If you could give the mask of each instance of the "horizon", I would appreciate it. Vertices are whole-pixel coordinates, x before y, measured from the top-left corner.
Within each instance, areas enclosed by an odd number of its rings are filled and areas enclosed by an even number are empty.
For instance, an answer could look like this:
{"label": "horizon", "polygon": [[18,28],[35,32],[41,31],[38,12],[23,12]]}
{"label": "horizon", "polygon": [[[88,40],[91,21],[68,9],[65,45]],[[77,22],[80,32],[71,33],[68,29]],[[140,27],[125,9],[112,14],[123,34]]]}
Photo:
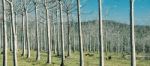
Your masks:
{"label": "horizon", "polygon": [[[129,24],[129,0],[103,0],[103,19],[106,20],[112,20],[123,23],[128,24]],[[135,11],[135,14],[134,12],[135,16],[134,16],[135,18],[135,24],[138,25],[150,25],[150,8],[149,10],[150,3],[149,5],[150,1],[150,0],[135,0],[135,6],[134,4],[135,8],[134,7]],[[98,18],[98,5],[97,0],[86,0],[85,5],[86,6],[82,8],[82,12],[86,12],[87,11],[88,13],[93,12],[90,14],[82,14],[82,19],[85,19],[94,20]]]}

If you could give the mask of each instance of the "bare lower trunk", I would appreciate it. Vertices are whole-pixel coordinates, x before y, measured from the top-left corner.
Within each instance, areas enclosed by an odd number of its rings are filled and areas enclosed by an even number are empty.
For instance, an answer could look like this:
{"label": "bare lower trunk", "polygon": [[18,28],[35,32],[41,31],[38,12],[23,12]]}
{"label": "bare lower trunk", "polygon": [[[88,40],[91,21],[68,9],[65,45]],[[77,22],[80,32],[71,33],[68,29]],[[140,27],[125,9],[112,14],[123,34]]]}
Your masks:
{"label": "bare lower trunk", "polygon": [[54,38],[53,36],[54,43],[53,41],[54,47],[54,54],[56,54],[57,50],[56,37],[56,31],[55,24],[53,24],[53,30],[54,28],[53,33]]}
{"label": "bare lower trunk", "polygon": [[[59,56],[60,55],[60,53],[59,54],[60,50],[59,49],[60,42],[59,42],[59,27],[58,27],[58,32],[57,32],[57,56]],[[59,25],[58,25],[59,26]]]}
{"label": "bare lower trunk", "polygon": [[47,51],[46,50],[46,45],[47,43],[45,41],[45,25],[44,23],[43,30],[43,50]]}
{"label": "bare lower trunk", "polygon": [[18,66],[17,61],[17,36],[15,26],[15,18],[13,6],[13,3],[12,2],[10,3],[11,7],[11,12],[12,24],[12,29],[13,33],[12,31],[13,37],[13,64],[14,66]]}
{"label": "bare lower trunk", "polygon": [[1,48],[1,47],[3,43],[2,44],[3,39],[2,35],[3,37],[2,32],[3,34],[3,24],[1,22],[0,31],[1,31],[0,36],[0,50]]}
{"label": "bare lower trunk", "polygon": [[134,33],[135,35],[134,30],[134,0],[130,0],[130,38],[131,42],[130,40],[131,44],[131,66],[136,66],[136,57],[135,44],[135,37]]}
{"label": "bare lower trunk", "polygon": [[61,65],[59,66],[64,66],[64,58],[65,60],[64,53],[65,55],[64,50],[64,36],[63,27],[63,23],[62,10],[62,3],[63,2],[59,1],[59,5],[60,13],[60,28],[61,32],[60,33],[61,37],[60,35],[61,41]]}
{"label": "bare lower trunk", "polygon": [[14,50],[12,49],[13,41],[12,29],[12,26],[11,25],[10,32],[10,51]]}
{"label": "bare lower trunk", "polygon": [[3,10],[3,66],[7,66],[7,26],[6,19],[6,15],[5,8],[6,10],[5,5],[5,0],[2,0]]}
{"label": "bare lower trunk", "polygon": [[69,13],[68,11],[67,16],[68,28],[68,52],[67,56],[70,56],[71,54],[71,50],[70,37],[70,22],[69,17]]}
{"label": "bare lower trunk", "polygon": [[75,36],[75,35],[74,33],[73,44],[73,51],[74,53],[76,49],[75,45],[76,47],[75,43],[76,45]]}
{"label": "bare lower trunk", "polygon": [[91,37],[91,33],[89,36],[89,52],[91,52],[91,48],[92,50],[91,46],[92,48],[91,44],[92,46]]}
{"label": "bare lower trunk", "polygon": [[[60,54],[60,45],[59,47],[60,43],[59,38],[60,35],[59,30],[60,32],[59,23],[57,23],[57,56],[61,55]],[[58,9],[56,12],[56,19],[57,21],[55,22],[58,22]]]}
{"label": "bare lower trunk", "polygon": [[27,51],[27,58],[30,58],[30,46],[29,41],[29,37],[28,24],[28,14],[26,10],[25,14],[26,18],[26,27],[25,25],[26,31],[26,39]]}
{"label": "bare lower trunk", "polygon": [[49,13],[47,5],[47,0],[45,0],[45,4],[46,16],[46,25],[47,37],[47,42],[48,46],[47,44],[48,48],[47,46],[48,49],[47,54],[48,52],[47,63],[51,64],[51,41],[50,43],[51,40],[50,35],[51,37],[50,30],[51,32],[50,27],[50,26]]}
{"label": "bare lower trunk", "polygon": [[38,26],[39,26],[38,23],[38,15],[37,10],[38,12],[37,8],[37,4],[35,4],[35,15],[36,27],[36,45],[37,43],[36,48],[37,46],[36,51],[37,49],[36,59],[37,61],[40,60],[40,53],[39,40],[39,33],[38,29],[39,31]]}
{"label": "bare lower trunk", "polygon": [[[17,12],[14,12],[14,22],[15,26],[14,24],[16,35],[16,43],[18,44],[17,31]],[[17,51],[18,49],[18,45],[16,45]]]}
{"label": "bare lower trunk", "polygon": [[2,41],[1,39],[1,44],[0,49],[4,48],[3,47],[3,22],[2,24],[2,30],[1,37]]}
{"label": "bare lower trunk", "polygon": [[99,48],[100,60],[99,64],[101,65],[99,66],[104,66],[104,51],[103,38],[103,29],[102,16],[102,1],[100,0],[98,0],[99,6],[98,4],[99,8],[99,45],[100,43]]}
{"label": "bare lower trunk", "polygon": [[22,49],[23,47],[22,56],[25,56],[25,51],[26,53],[25,48],[26,48],[25,41],[26,37],[25,39],[25,23],[24,16],[24,12],[22,15],[22,33],[23,31],[22,39],[23,43],[22,41],[23,45]]}
{"label": "bare lower trunk", "polygon": [[77,0],[77,7],[78,19],[78,26],[79,32],[78,30],[79,34],[79,47],[80,51],[79,49],[80,53],[80,66],[84,66],[84,60],[83,53],[83,49],[82,36],[81,24],[80,17],[80,0]]}

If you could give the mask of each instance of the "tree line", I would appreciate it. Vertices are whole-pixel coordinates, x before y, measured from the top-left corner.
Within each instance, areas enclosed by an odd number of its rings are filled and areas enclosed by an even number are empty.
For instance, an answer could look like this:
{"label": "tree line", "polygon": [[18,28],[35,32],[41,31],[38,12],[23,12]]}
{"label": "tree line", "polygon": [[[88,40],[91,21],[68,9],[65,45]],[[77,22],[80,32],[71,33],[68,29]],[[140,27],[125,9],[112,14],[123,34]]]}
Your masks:
{"label": "tree line", "polygon": [[[74,52],[78,51],[80,55],[80,66],[84,66],[84,53],[86,52],[95,53],[95,52],[99,53],[99,66],[104,66],[105,61],[103,60],[105,59],[104,55],[111,52],[122,53],[122,55],[127,54],[131,55],[131,66],[136,66],[136,49],[138,53],[139,52],[143,52],[146,54],[146,53],[150,52],[148,41],[147,36],[148,38],[148,31],[145,36],[141,35],[150,28],[146,27],[138,28],[139,27],[138,25],[136,30],[135,28],[134,21],[134,0],[129,0],[130,6],[130,25],[128,25],[117,23],[107,20],[103,20],[102,15],[103,17],[102,6],[102,0],[97,0],[98,2],[98,13],[99,19],[95,21],[87,22],[81,22],[81,2],[80,0],[2,0],[2,10],[3,17],[2,15],[1,32],[1,38],[2,36],[1,43],[1,48],[3,48],[3,66],[8,66],[7,63],[7,54],[8,49],[13,52],[13,66],[18,66],[17,59],[17,54],[20,49],[22,51],[21,56],[25,56],[29,59],[31,54],[31,50],[37,51],[36,52],[36,61],[40,61],[40,52],[44,51],[45,52],[47,53],[47,63],[51,64],[53,60],[52,59],[52,53],[56,54],[56,55],[61,57],[61,62],[60,66],[66,66],[64,65],[65,59],[66,57],[70,57],[72,52]],[[76,12],[76,16],[75,18],[73,12]],[[135,42],[135,38],[139,41]],[[136,31],[137,35],[134,35]],[[144,47],[138,47],[142,45]],[[142,43],[144,44],[140,44],[140,41]],[[143,40],[141,39],[145,39],[145,41]],[[143,51],[140,50],[142,49]]]}

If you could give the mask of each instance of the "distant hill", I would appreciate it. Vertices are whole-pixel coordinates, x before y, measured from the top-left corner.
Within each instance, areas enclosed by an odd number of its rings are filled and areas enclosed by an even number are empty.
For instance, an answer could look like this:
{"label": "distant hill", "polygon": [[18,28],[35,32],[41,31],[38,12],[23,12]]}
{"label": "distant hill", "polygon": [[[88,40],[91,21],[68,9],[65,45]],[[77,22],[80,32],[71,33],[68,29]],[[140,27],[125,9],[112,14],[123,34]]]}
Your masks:
{"label": "distant hill", "polygon": [[[103,28],[105,48],[107,47],[108,49],[106,50],[113,51],[117,51],[117,49],[118,47],[115,45],[119,44],[120,47],[124,47],[122,48],[118,48],[121,50],[119,51],[123,51],[130,52],[130,25],[121,23],[119,22],[114,21],[110,20],[103,20]],[[143,50],[143,48],[146,52],[150,52],[150,26],[139,25],[135,25],[135,32],[136,48],[137,52],[142,52]],[[97,43],[98,40],[97,40],[98,38],[98,21],[94,20],[93,21],[83,22],[82,23],[82,29],[83,37],[84,39],[82,40],[89,40],[88,36],[91,36],[93,39],[93,40],[91,40],[95,43]],[[74,27],[73,32],[75,28],[75,34],[79,34],[77,33],[78,29],[77,31],[78,27],[78,23],[76,22],[71,22],[71,25],[73,29]],[[96,38],[97,38],[95,41],[94,39]],[[85,42],[83,43],[87,43],[89,42]]]}

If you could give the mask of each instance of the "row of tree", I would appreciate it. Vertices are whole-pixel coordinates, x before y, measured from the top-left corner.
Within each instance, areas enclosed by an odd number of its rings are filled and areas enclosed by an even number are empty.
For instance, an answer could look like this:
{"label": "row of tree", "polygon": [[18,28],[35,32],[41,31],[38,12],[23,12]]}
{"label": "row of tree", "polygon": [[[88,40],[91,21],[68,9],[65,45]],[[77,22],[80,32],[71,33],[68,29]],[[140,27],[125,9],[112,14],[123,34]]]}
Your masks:
{"label": "row of tree", "polygon": [[[25,57],[30,58],[30,51],[35,49],[36,53],[36,60],[39,61],[40,59],[40,52],[44,50],[47,54],[47,63],[51,64],[52,62],[51,58],[52,52],[53,51],[58,55],[56,56],[61,56],[61,65],[59,66],[64,66],[65,54],[67,54],[68,57],[71,56],[71,52],[74,51],[79,51],[80,55],[80,66],[84,66],[84,52],[85,50],[90,52],[92,51],[96,51],[99,53],[99,57],[100,63],[99,61],[100,66],[104,66],[104,52],[105,52],[112,49],[110,49],[114,47],[110,47],[110,41],[106,41],[104,36],[106,34],[110,34],[105,31],[102,30],[104,30],[102,18],[102,1],[98,0],[99,8],[99,13],[98,28],[91,28],[95,30],[97,29],[99,31],[95,35],[87,29],[86,31],[87,25],[91,25],[90,22],[85,26],[81,26],[86,23],[81,22],[80,8],[81,8],[80,4],[80,0],[2,0],[3,10],[3,15],[2,32],[3,40],[2,42],[3,46],[1,46],[3,49],[3,66],[7,66],[7,57],[8,45],[13,54],[13,66],[18,66],[17,60],[17,56],[18,50],[22,50],[22,56],[27,56]],[[131,48],[131,66],[136,66],[135,42],[134,37],[134,0],[130,0],[130,40],[131,38],[129,45]],[[77,12],[77,19],[76,19],[72,16],[74,16],[73,12]],[[109,49],[105,49],[104,50],[104,43],[107,42],[107,46],[105,48],[109,47]],[[88,37],[89,41],[85,38]],[[124,41],[122,42],[126,42],[128,41]],[[66,49],[67,53],[65,53]],[[67,49],[64,48],[67,47]],[[76,23],[77,20],[77,25]],[[80,28],[82,27],[83,29]],[[121,46],[117,47],[118,48]]]}

